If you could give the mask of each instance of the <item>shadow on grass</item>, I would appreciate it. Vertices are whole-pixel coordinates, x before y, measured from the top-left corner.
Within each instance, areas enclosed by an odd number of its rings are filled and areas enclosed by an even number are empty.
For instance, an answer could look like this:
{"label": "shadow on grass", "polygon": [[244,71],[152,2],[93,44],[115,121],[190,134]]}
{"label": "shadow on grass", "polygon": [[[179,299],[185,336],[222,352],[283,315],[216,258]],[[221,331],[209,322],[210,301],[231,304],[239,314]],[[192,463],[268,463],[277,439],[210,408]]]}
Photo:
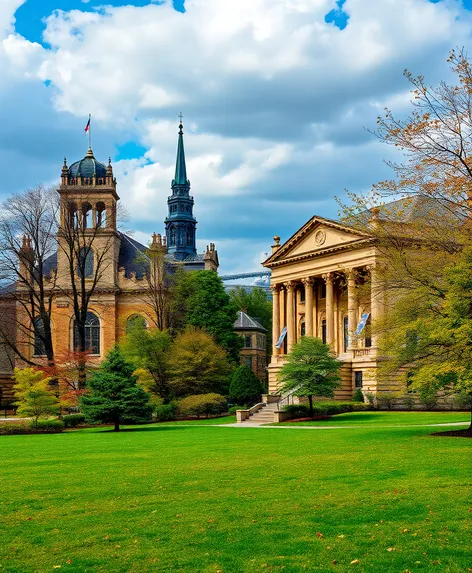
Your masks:
{"label": "shadow on grass", "polygon": [[215,427],[211,425],[204,425],[200,426],[196,425],[179,425],[167,425],[145,426],[128,427],[128,426],[123,427],[118,431],[116,431],[111,427],[97,429],[97,433],[109,433],[116,434],[138,432],[167,431],[174,430],[186,430],[194,428],[205,427]]}

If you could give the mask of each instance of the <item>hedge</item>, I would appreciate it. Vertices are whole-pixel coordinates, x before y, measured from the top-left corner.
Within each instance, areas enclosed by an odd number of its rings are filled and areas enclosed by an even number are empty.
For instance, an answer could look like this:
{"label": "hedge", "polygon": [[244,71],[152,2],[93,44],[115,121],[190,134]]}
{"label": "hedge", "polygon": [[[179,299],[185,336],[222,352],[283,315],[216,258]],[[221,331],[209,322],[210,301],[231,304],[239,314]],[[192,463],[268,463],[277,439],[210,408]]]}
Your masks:
{"label": "hedge", "polygon": [[66,428],[71,428],[85,423],[85,415],[78,413],[74,414],[64,415],[62,419]]}
{"label": "hedge", "polygon": [[227,410],[227,401],[222,395],[214,393],[207,393],[209,394],[193,395],[188,396],[178,402],[179,411],[182,416],[195,416],[199,417],[204,414],[205,416],[221,414]]}
{"label": "hedge", "polygon": [[63,431],[64,427],[64,423],[62,420],[52,419],[50,420],[39,420],[36,424],[32,421],[26,421],[4,422],[0,423],[0,435],[34,434],[43,433],[59,433]]}
{"label": "hedge", "polygon": [[[313,407],[313,416],[330,416],[355,411],[362,411],[371,410],[372,406],[368,403],[354,402],[314,402]],[[305,404],[299,404],[297,405],[288,405],[283,408],[283,411],[290,413],[294,418],[303,417],[310,417],[310,412],[309,405]]]}

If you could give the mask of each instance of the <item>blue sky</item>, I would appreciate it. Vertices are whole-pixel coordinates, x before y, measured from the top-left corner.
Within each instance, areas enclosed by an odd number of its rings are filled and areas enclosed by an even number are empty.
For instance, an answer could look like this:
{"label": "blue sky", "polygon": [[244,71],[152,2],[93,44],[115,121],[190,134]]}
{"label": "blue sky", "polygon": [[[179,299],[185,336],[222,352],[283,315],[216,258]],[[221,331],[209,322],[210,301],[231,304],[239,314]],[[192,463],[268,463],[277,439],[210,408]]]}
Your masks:
{"label": "blue sky", "polygon": [[87,147],[83,132],[88,113],[92,113],[94,153],[102,162],[112,157],[122,200],[128,208],[136,238],[145,242],[153,231],[162,233],[177,141],[177,113],[183,111],[189,175],[195,200],[200,250],[211,241],[217,244],[223,273],[256,269],[276,234],[286,239],[313,214],[337,217],[335,196],[343,197],[346,190],[366,193],[372,184],[391,175],[383,160],[394,157],[392,149],[382,146],[365,128],[374,128],[376,117],[386,105],[402,116],[409,110],[408,87],[401,73],[407,68],[433,84],[450,76],[446,57],[451,47],[471,45],[472,0],[381,0],[211,0],[165,0],[161,2],[115,0],[106,4],[98,0],[4,0],[0,6],[0,118],[4,135],[0,143],[1,197],[39,183],[52,184],[57,181],[64,154],[70,163],[83,156]]}

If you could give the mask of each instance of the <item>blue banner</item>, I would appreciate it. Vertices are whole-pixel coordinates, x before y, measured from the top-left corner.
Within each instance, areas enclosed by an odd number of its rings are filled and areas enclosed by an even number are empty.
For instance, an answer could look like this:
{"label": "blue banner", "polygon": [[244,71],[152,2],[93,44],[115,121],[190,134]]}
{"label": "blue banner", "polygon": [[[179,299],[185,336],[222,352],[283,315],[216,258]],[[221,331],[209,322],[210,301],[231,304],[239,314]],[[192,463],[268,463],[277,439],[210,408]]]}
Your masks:
{"label": "blue banner", "polygon": [[364,313],[366,314],[362,314],[361,319],[359,323],[355,332],[356,335],[360,335],[366,324],[370,315],[370,313]]}
{"label": "blue banner", "polygon": [[287,327],[283,327],[282,331],[276,344],[276,348],[281,348],[282,345],[284,340],[287,333]]}

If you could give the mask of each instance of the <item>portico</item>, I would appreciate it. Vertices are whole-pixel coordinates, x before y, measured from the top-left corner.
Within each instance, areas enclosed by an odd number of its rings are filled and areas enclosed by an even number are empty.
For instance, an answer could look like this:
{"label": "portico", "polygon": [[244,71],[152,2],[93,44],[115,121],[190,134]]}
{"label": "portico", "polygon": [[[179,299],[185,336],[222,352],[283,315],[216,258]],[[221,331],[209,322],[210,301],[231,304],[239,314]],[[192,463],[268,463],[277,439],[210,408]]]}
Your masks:
{"label": "portico", "polygon": [[[371,320],[376,320],[382,310],[378,297],[378,281],[375,268],[375,249],[369,236],[339,223],[318,217],[314,217],[282,246],[279,237],[275,237],[271,256],[263,265],[271,269],[271,287],[273,295],[273,340],[272,357],[269,367],[269,393],[276,393],[280,385],[278,374],[287,354],[295,342],[303,335],[316,336],[331,346],[333,351],[344,364],[342,371],[342,385],[335,396],[339,399],[349,399],[357,386],[365,392],[376,392],[375,372],[376,366],[376,342],[370,331]],[[365,326],[359,334],[355,334],[363,315],[369,315]],[[277,348],[277,342],[284,326],[288,331],[281,345]]]}

